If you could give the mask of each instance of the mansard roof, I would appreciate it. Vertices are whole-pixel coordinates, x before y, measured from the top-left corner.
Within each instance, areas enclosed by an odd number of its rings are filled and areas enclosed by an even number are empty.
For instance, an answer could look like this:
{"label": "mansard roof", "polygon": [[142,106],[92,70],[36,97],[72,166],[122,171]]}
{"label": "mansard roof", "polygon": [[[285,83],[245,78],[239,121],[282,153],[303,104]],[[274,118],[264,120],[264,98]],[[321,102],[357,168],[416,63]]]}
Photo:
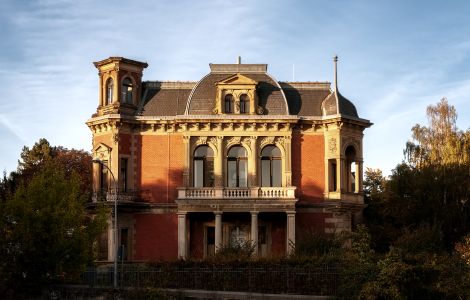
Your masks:
{"label": "mansard roof", "polygon": [[258,105],[262,107],[265,114],[276,115],[288,115],[288,104],[282,89],[277,81],[274,80],[266,71],[266,65],[238,64],[227,64],[221,65],[215,64],[211,64],[211,72],[201,79],[192,91],[187,104],[185,114],[192,115],[207,115],[216,114],[213,112],[217,88],[216,83],[224,80],[232,75],[239,74],[258,83],[256,90],[258,97]]}
{"label": "mansard roof", "polygon": [[266,115],[292,115],[306,117],[318,117],[339,114],[346,117],[359,118],[354,104],[339,93],[336,86],[332,89],[330,82],[279,82],[267,73],[267,64],[210,64],[210,73],[197,82],[161,81],[143,82],[143,101],[137,112],[139,115],[148,116],[204,115],[213,115],[217,89],[217,83],[234,78],[238,75],[257,84],[256,90],[259,104]]}

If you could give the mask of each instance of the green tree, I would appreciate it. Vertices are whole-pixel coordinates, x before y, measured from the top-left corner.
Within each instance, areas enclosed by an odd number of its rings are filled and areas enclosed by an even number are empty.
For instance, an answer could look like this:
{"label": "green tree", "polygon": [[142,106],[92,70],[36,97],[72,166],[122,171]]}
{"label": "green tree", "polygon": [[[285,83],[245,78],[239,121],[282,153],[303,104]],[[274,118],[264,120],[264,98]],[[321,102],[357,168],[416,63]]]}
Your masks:
{"label": "green tree", "polygon": [[423,126],[417,123],[412,129],[412,140],[407,143],[406,148],[404,152],[407,160],[412,165],[418,167],[433,165],[438,165],[442,166],[455,164],[462,165],[468,165],[470,161],[470,130],[465,132],[458,129],[456,124],[457,114],[455,107],[449,104],[445,97],[439,103],[427,107],[428,126]]}
{"label": "green tree", "polygon": [[4,175],[0,183],[0,298],[16,298],[20,295],[30,295],[36,293],[47,284],[59,280],[69,279],[80,273],[86,264],[93,260],[92,245],[105,226],[105,210],[99,208],[92,217],[85,209],[85,203],[90,200],[92,174],[91,167],[91,156],[84,151],[51,146],[47,140],[41,139],[31,148],[23,147],[17,171]]}
{"label": "green tree", "polygon": [[104,219],[102,214],[95,218],[88,217],[85,208],[85,199],[80,190],[80,181],[77,175],[67,177],[61,165],[55,162],[49,162],[33,176],[31,181],[27,185],[22,183],[0,208],[0,255],[2,259],[1,269],[3,273],[3,286],[9,287],[13,292],[35,293],[46,284],[59,279],[69,278],[75,276],[81,272],[86,264],[90,262],[93,258],[91,246],[104,226]]}

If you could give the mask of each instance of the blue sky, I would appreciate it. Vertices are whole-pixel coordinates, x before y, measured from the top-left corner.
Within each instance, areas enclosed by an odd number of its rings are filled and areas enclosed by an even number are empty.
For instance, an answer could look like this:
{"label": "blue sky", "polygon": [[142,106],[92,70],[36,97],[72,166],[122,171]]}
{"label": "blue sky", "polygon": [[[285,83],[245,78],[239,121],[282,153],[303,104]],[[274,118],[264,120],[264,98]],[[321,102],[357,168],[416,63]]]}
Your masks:
{"label": "blue sky", "polygon": [[426,122],[425,107],[446,97],[459,113],[458,125],[462,130],[470,127],[470,2],[464,1],[234,1],[136,1],[50,0],[28,1],[0,0],[0,83],[0,168],[9,172],[16,168],[21,148],[25,145],[31,146],[41,137],[47,138],[52,145],[91,150],[91,133],[84,123],[96,109],[98,102],[98,76],[92,62],[111,56],[122,56],[148,62],[149,66],[144,73],[144,80],[198,80],[209,71],[208,63],[233,63],[239,54],[245,63],[267,63],[269,73],[282,82],[292,80],[292,68],[295,64],[295,81],[333,81],[332,56],[339,54],[339,87],[342,94],[354,102],[361,117],[371,120],[375,125],[364,132],[364,158],[367,167],[381,168],[387,175],[403,158],[403,150],[413,124]]}

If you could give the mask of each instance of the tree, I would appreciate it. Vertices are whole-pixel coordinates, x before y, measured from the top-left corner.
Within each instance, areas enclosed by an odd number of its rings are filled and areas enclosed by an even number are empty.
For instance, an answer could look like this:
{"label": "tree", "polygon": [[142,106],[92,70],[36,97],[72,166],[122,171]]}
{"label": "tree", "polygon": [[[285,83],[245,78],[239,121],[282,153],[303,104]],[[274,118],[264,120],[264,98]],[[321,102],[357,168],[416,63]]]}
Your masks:
{"label": "tree", "polygon": [[88,217],[84,206],[86,199],[80,191],[80,181],[78,176],[74,174],[68,178],[60,163],[49,162],[35,174],[29,184],[21,184],[2,206],[0,212],[0,253],[2,260],[3,277],[9,287],[15,291],[33,293],[48,283],[65,276],[69,277],[78,274],[82,271],[85,264],[91,262],[92,258],[91,245],[101,231],[104,225],[103,215],[93,218]]}
{"label": "tree", "polygon": [[409,163],[414,166],[419,167],[434,165],[444,165],[456,164],[461,165],[470,163],[470,131],[463,132],[456,127],[457,113],[454,107],[448,103],[447,99],[443,98],[436,106],[431,105],[427,107],[427,115],[429,126],[423,126],[416,124],[412,129],[412,140],[407,143],[404,153]]}
{"label": "tree", "polygon": [[86,212],[85,203],[90,200],[92,174],[91,167],[91,156],[84,151],[51,146],[47,140],[41,138],[32,148],[24,147],[20,156],[18,170],[2,177],[0,185],[0,298],[17,297],[18,293],[28,295],[36,293],[47,284],[59,279],[65,280],[79,274],[87,263],[93,261],[92,244],[105,227],[105,211],[99,209],[93,217]]}

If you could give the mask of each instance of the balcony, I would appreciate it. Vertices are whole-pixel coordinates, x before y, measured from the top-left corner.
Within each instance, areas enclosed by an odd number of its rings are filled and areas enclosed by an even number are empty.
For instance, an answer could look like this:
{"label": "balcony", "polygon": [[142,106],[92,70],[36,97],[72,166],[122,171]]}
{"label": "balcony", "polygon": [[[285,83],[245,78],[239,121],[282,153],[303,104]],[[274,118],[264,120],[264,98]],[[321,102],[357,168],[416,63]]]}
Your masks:
{"label": "balcony", "polygon": [[209,199],[232,200],[240,200],[247,199],[253,200],[257,199],[276,200],[280,200],[284,199],[289,200],[295,199],[295,191],[296,187],[262,187],[240,188],[214,187],[216,188],[208,187],[204,188],[184,187],[182,188],[178,188],[178,200],[190,200]]}
{"label": "balcony", "polygon": [[92,198],[92,202],[98,202],[115,201],[116,197],[118,202],[129,202],[136,201],[139,199],[140,195],[140,191],[136,190],[118,191],[115,193],[111,190],[101,190],[93,192]]}

